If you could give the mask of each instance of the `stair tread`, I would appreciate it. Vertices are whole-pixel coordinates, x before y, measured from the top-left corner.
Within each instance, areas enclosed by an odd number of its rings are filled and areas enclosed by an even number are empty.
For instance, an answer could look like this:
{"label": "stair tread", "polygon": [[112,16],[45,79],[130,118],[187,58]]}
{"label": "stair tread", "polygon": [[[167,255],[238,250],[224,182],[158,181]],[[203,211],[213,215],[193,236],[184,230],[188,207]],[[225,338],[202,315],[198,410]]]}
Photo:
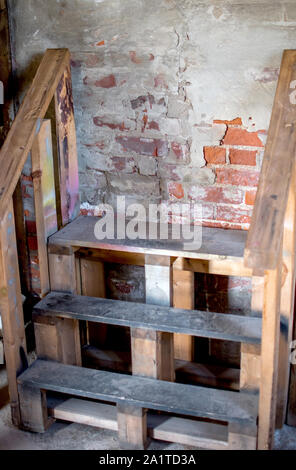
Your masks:
{"label": "stair tread", "polygon": [[125,402],[135,406],[178,414],[229,422],[254,428],[257,415],[257,396],[248,393],[227,391],[169,382],[143,377],[133,376],[61,364],[49,361],[37,360],[34,364],[18,377],[18,383],[24,385],[44,390],[116,403]]}
{"label": "stair tread", "polygon": [[178,309],[170,307],[138,303],[68,294],[52,292],[34,307],[34,319],[40,315],[79,319],[94,322],[137,328],[141,328],[173,333],[181,333],[199,337],[213,338],[246,343],[261,343],[261,319],[252,317],[217,313],[194,310]]}
{"label": "stair tread", "polygon": [[[195,259],[203,259],[238,258],[242,259],[244,255],[244,251],[247,235],[247,231],[205,227],[202,227],[202,246],[198,249],[185,248],[184,245],[189,240],[172,240],[170,235],[168,239],[146,240],[143,239],[131,240],[127,238],[123,240],[118,238],[99,240],[95,238],[94,231],[95,224],[99,221],[98,217],[88,216],[79,216],[79,217],[55,234],[49,238],[49,245],[55,245],[81,247],[129,252],[136,253],[190,258]],[[172,229],[172,225],[169,225],[169,234]]]}

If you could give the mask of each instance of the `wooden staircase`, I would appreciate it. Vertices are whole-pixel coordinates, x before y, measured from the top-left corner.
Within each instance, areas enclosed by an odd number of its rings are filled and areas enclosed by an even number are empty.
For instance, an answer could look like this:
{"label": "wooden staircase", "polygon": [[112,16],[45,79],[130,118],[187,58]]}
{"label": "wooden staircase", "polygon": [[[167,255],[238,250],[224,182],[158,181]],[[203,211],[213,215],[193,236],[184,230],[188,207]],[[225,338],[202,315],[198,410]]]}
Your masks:
{"label": "wooden staircase", "polygon": [[[294,106],[290,99],[290,85],[296,78],[296,51],[284,51],[278,86],[251,228],[248,232],[203,227],[201,249],[191,251],[184,248],[184,240],[145,240],[95,239],[94,228],[98,218],[78,216],[79,209],[77,159],[69,55],[68,50],[49,50],[45,54],[33,84],[24,101],[0,154],[4,171],[0,175],[0,212],[3,216],[1,227],[0,297],[13,420],[20,428],[43,433],[56,418],[116,430],[123,447],[146,448],[149,437],[205,448],[232,449],[272,449],[275,425],[282,426],[285,416],[289,376],[288,371],[289,346],[292,333],[295,275],[295,149],[296,140]],[[32,156],[34,189],[42,297],[33,312],[38,360],[27,368],[12,204],[11,197],[29,150]],[[193,337],[233,341],[241,344],[241,367],[237,391],[209,388],[210,382],[200,381],[208,387],[176,383],[176,359],[191,362],[193,355]],[[252,278],[252,316],[244,316],[196,311],[193,304],[194,272],[247,277]],[[89,344],[90,332],[103,336],[107,325],[119,325],[130,329],[131,343],[131,369],[120,373],[83,367],[84,362],[82,353]],[[146,305],[104,299],[104,262],[145,266]],[[59,160],[58,176],[54,170],[50,121],[43,118],[53,96],[55,100]]]}

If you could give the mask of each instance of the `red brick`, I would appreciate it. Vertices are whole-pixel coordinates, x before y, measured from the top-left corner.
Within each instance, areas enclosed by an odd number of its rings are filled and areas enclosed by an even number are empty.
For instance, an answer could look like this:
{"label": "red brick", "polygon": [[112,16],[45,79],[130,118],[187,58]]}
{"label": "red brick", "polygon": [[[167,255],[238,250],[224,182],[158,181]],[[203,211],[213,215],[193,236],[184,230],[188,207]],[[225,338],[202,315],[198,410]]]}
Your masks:
{"label": "red brick", "polygon": [[216,171],[217,179],[217,183],[222,184],[227,184],[239,186],[246,186],[255,187],[258,185],[260,172],[259,171],[245,170],[238,170],[230,168],[217,168]]}
{"label": "red brick", "polygon": [[240,126],[242,125],[242,121],[241,118],[238,117],[232,120],[213,120],[214,124],[226,124],[227,126],[232,125]]}
{"label": "red brick", "polygon": [[234,128],[229,127],[223,140],[223,144],[227,145],[250,146],[259,147],[263,147],[263,143],[258,136],[258,132],[248,132],[246,129]]}
{"label": "red brick", "polygon": [[230,149],[229,157],[230,159],[230,163],[232,164],[245,165],[256,166],[256,159],[257,151],[253,151],[234,149]]}
{"label": "red brick", "polygon": [[132,157],[128,157],[112,156],[111,159],[112,164],[109,170],[112,171],[122,171],[126,173],[135,173],[136,171],[136,167],[134,159]]}
{"label": "red brick", "polygon": [[222,164],[226,163],[226,149],[221,147],[204,147],[204,157],[208,164]]}
{"label": "red brick", "polygon": [[245,196],[245,204],[250,205],[254,205],[256,196],[256,190],[252,191],[246,191]]}
{"label": "red brick", "polygon": [[170,182],[169,181],[168,186],[169,195],[174,197],[178,199],[180,199],[184,198],[184,191],[183,187],[181,183],[174,182]]}
{"label": "red brick", "polygon": [[131,51],[129,52],[130,60],[134,63],[139,64],[143,61],[141,59],[137,57],[136,51]]}
{"label": "red brick", "polygon": [[177,161],[185,161],[189,155],[189,149],[187,144],[181,144],[177,142],[172,142],[171,145],[171,149]]}
{"label": "red brick", "polygon": [[243,202],[243,193],[240,189],[236,188],[226,188],[211,186],[213,187],[193,187],[189,192],[189,198],[195,202],[212,202],[221,203],[238,204]]}
{"label": "red brick", "polygon": [[159,157],[166,156],[168,153],[168,142],[160,139],[148,139],[136,137],[132,137],[118,136],[116,140],[122,147],[125,152],[130,151],[135,152],[141,155],[145,155]]}
{"label": "red brick", "polygon": [[116,80],[114,75],[112,74],[109,75],[95,82],[95,86],[98,87],[107,88],[111,88],[116,86]]}
{"label": "red brick", "polygon": [[28,246],[29,250],[34,251],[36,251],[38,248],[37,237],[31,236],[30,235],[27,239]]}
{"label": "red brick", "polygon": [[115,129],[117,129],[121,131],[128,130],[128,128],[126,128],[124,122],[120,123],[112,123],[104,121],[105,120],[101,117],[96,116],[93,119],[94,124],[99,127],[107,127],[114,130]]}
{"label": "red brick", "polygon": [[148,123],[148,128],[151,130],[158,130],[159,132],[159,125],[156,121],[152,121]]}
{"label": "red brick", "polygon": [[202,225],[206,227],[217,228],[229,229],[240,230],[246,230],[246,228],[241,224],[234,224],[230,222],[220,221],[214,221],[216,222],[204,220],[202,224]]}
{"label": "red brick", "polygon": [[216,209],[216,219],[222,221],[230,222],[234,223],[249,224],[251,220],[252,211],[248,209],[244,209],[239,207],[235,207],[228,205],[222,206],[224,205],[218,205]]}

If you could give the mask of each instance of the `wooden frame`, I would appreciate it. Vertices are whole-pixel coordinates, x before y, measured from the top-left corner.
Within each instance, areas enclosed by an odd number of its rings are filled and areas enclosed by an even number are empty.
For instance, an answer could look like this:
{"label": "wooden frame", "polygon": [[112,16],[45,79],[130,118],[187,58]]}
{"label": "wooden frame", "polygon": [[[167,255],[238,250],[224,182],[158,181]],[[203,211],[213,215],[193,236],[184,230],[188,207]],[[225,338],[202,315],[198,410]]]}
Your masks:
{"label": "wooden frame", "polygon": [[[44,395],[33,391],[20,381],[17,388],[17,378],[27,366],[25,338],[12,201],[13,193],[28,153],[32,151],[39,254],[43,296],[51,289],[73,294],[87,292],[80,278],[81,260],[77,261],[74,253],[82,248],[100,250],[95,271],[102,279],[103,275],[103,262],[112,258],[145,265],[146,289],[146,303],[191,309],[193,305],[193,275],[194,271],[218,274],[249,276],[253,281],[252,310],[262,310],[262,343],[260,348],[242,344],[240,385],[241,393],[253,392],[254,402],[259,388],[259,402],[258,449],[272,449],[276,417],[279,427],[283,424],[287,405],[289,344],[292,337],[292,320],[295,279],[295,182],[294,158],[296,147],[296,137],[294,129],[295,101],[291,94],[296,80],[296,50],[284,52],[254,212],[244,251],[245,234],[205,228],[209,241],[208,250],[189,252],[172,244],[136,244],[117,242],[98,242],[93,235],[85,235],[84,226],[92,223],[91,219],[76,218],[79,211],[78,174],[75,127],[71,88],[70,55],[67,49],[47,50],[32,85],[23,102],[0,153],[0,213],[1,217],[0,238],[1,251],[0,264],[0,301],[13,421],[17,425],[42,431],[46,429],[48,422],[44,406]],[[175,381],[173,332],[132,327],[132,360],[133,374],[169,381]],[[36,319],[37,352],[39,356],[68,364],[81,365],[81,356],[78,320],[73,318]],[[42,119],[53,97],[55,101],[59,164],[59,182],[54,186],[52,164],[49,172],[52,190],[57,187],[57,223],[65,229],[51,236],[47,259],[46,240],[50,232],[47,227],[43,201],[45,187],[42,180],[46,173],[44,162],[52,161],[52,153],[48,152],[50,136],[50,124]],[[144,447],[146,442],[146,412],[124,404],[119,407],[118,427],[121,438],[132,445]],[[228,442],[230,448],[255,448],[256,442],[253,428],[240,430],[233,424],[229,429]],[[177,357],[192,359],[192,338],[176,337],[175,348]],[[32,427],[29,422],[33,401],[39,410],[36,416],[32,414]],[[19,395],[21,399],[23,414],[19,411]],[[92,289],[92,295],[98,295],[98,287]],[[186,288],[186,300],[179,295]],[[53,231],[58,227],[55,218]]]}

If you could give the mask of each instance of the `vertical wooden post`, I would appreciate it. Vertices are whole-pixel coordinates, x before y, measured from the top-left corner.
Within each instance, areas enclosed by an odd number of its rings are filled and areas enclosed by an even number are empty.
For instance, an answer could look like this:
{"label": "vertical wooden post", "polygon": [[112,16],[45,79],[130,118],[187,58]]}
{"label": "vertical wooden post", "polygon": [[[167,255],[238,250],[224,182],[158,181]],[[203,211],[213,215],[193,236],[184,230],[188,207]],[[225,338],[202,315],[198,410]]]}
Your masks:
{"label": "vertical wooden post", "polygon": [[[81,356],[79,320],[56,318],[50,318],[44,317],[35,319],[35,325],[36,348],[38,357],[54,360],[67,364],[81,366],[82,363]],[[50,286],[53,291],[67,292],[76,294],[76,270],[75,255],[73,250],[68,248],[62,249],[50,247],[48,256],[49,260]],[[54,251],[60,251],[60,253],[55,253]]]}
{"label": "vertical wooden post", "polygon": [[138,408],[127,404],[118,403],[117,408],[118,434],[120,443],[123,447],[128,448],[132,450],[142,450],[146,448],[148,443],[147,438],[147,409]]}
{"label": "vertical wooden post", "polygon": [[[295,352],[296,348],[295,345],[292,351],[291,349],[291,355],[292,355],[294,359],[293,364],[291,364],[290,380],[289,389],[289,397],[287,411],[287,424],[291,426],[296,426],[296,367],[295,358],[296,354]],[[294,320],[294,329],[293,340],[296,341],[296,317]]]}
{"label": "vertical wooden post", "polygon": [[273,447],[276,413],[277,384],[278,366],[279,339],[280,323],[280,298],[281,276],[281,260],[279,260],[277,268],[273,270],[268,270],[265,272],[264,293],[264,300],[262,318],[262,333],[261,356],[261,373],[259,405],[258,450],[267,450]]}
{"label": "vertical wooden post", "polygon": [[40,130],[36,138],[32,147],[32,173],[34,189],[34,195],[36,223],[38,246],[38,254],[40,273],[41,295],[42,297],[48,293],[50,289],[47,249],[47,240],[49,236],[55,233],[58,229],[57,224],[56,203],[52,146],[51,125],[50,120],[44,120],[41,125]]}
{"label": "vertical wooden post", "polygon": [[22,422],[21,427],[25,430],[38,433],[44,433],[52,423],[53,419],[48,416],[46,397],[46,393],[40,389],[27,386],[27,385],[20,384],[18,385]]}
{"label": "vertical wooden post", "polygon": [[[175,377],[174,362],[174,353],[173,334],[147,330],[143,329],[131,329],[132,357],[132,366],[133,374],[138,375],[151,377],[164,380],[174,381]],[[145,267],[146,293],[146,303],[157,305],[166,305],[171,306],[172,302],[172,270],[170,258],[161,258],[147,255]]]}
{"label": "vertical wooden post", "polygon": [[[240,384],[240,389],[246,391],[259,392],[261,371],[261,345],[254,345],[245,343],[241,343],[241,361]],[[263,307],[264,287],[264,277],[254,276],[252,278],[252,293],[251,308],[254,315],[258,315],[262,314]]]}
{"label": "vertical wooden post", "polygon": [[277,402],[276,428],[280,428],[284,425],[286,417],[288,396],[290,368],[289,357],[291,352],[290,345],[292,340],[293,330],[294,303],[295,299],[295,261],[296,239],[296,170],[294,165],[290,184],[288,201],[285,215],[283,241],[283,259],[281,289],[280,320],[280,333],[279,356]]}
{"label": "vertical wooden post", "polygon": [[17,386],[17,377],[27,366],[25,331],[20,283],[16,241],[14,219],[13,204],[11,200],[6,213],[1,222],[0,237],[0,308],[3,326],[4,347],[7,369],[11,408],[12,418],[13,423],[18,427],[21,423],[21,419]]}
{"label": "vertical wooden post", "polygon": [[[173,271],[173,307],[178,308],[193,310],[194,308],[194,272],[175,269]],[[174,335],[174,344],[175,358],[178,359],[192,362],[194,358],[194,337],[178,333]]]}
{"label": "vertical wooden post", "polygon": [[[105,298],[106,294],[105,271],[103,262],[95,260],[81,258],[80,262],[81,276],[81,295],[94,297]],[[87,327],[88,335],[88,340],[89,344],[101,347],[104,345],[106,339],[108,326],[104,324],[88,323]]]}
{"label": "vertical wooden post", "polygon": [[71,69],[70,60],[55,93],[56,123],[56,128],[58,144],[59,166],[59,186],[60,194],[59,194],[61,210],[61,221],[58,221],[63,227],[73,220],[78,216],[80,211],[79,188],[78,166],[76,136],[72,90]]}

